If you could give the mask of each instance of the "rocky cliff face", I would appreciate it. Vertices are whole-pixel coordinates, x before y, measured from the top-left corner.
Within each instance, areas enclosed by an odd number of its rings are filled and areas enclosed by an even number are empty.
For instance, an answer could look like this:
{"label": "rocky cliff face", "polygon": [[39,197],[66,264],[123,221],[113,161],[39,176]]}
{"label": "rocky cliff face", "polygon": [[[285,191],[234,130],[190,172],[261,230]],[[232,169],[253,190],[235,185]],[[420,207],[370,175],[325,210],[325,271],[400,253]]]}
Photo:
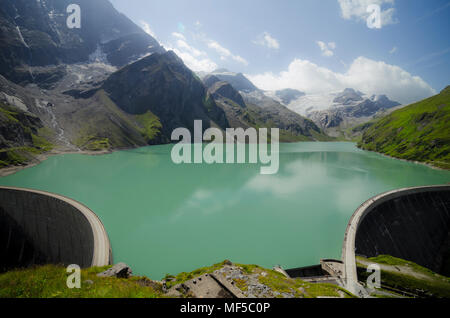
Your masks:
{"label": "rocky cliff face", "polygon": [[280,129],[280,139],[285,142],[307,140],[326,140],[327,136],[311,121],[290,110],[275,100],[267,96],[245,77],[241,74],[222,71],[217,71],[203,78],[204,84],[209,87],[209,92],[214,98],[218,106],[224,110],[231,126],[235,128],[240,127],[244,128],[253,127],[266,127],[268,128],[275,127]]}
{"label": "rocky cliff face", "polygon": [[280,102],[284,105],[289,105],[292,101],[296,100],[302,96],[303,96],[306,94],[298,90],[288,88],[288,89],[279,90],[275,92],[275,96],[280,99]]}
{"label": "rocky cliff face", "polygon": [[290,101],[286,106],[290,109],[310,119],[328,134],[334,137],[338,137],[351,138],[346,135],[348,129],[362,124],[384,115],[399,107],[400,104],[391,100],[385,95],[375,95],[369,96],[352,88],[348,88],[341,92],[335,93],[308,95],[303,95],[296,99]]}
{"label": "rocky cliff face", "polygon": [[336,98],[332,101],[335,103],[345,105],[351,105],[358,102],[363,101],[363,98],[364,94],[358,91],[358,92],[353,89],[349,88],[346,88],[343,92],[338,94]]}
{"label": "rocky cliff face", "polygon": [[236,90],[248,93],[251,92],[256,91],[259,89],[241,73],[237,73],[229,72],[228,70],[224,69],[220,69],[211,73],[210,75],[212,75],[219,79],[221,81],[227,82],[233,86]]}
{"label": "rocky cliff face", "polygon": [[346,127],[368,121],[381,112],[384,112],[400,105],[399,103],[392,101],[384,95],[374,95],[369,98],[363,98],[363,94],[347,88],[344,92],[334,99],[335,104],[327,110],[317,111],[312,112],[307,116],[310,118],[321,127],[325,129],[332,128],[339,128],[342,124]]}
{"label": "rocky cliff face", "polygon": [[[122,66],[146,54],[164,51],[157,41],[147,34],[126,17],[115,10],[108,0],[41,0],[37,1],[23,0],[2,0],[2,5],[0,9],[0,74],[17,83],[28,83],[36,81],[36,76],[30,67],[77,63],[95,60],[109,61],[112,65]],[[68,29],[66,21],[69,15],[66,11],[69,4],[78,4],[81,8],[81,29]]]}
{"label": "rocky cliff face", "polygon": [[212,100],[208,98],[206,90],[202,83],[184,64],[173,52],[169,52],[162,54],[156,53],[123,68],[110,76],[104,84],[103,88],[120,108],[127,113],[137,115],[150,111],[160,119],[164,134],[170,138],[171,133],[175,128],[182,127],[193,129],[194,120],[204,120],[203,128],[208,128],[212,124],[224,128],[228,127],[225,115]]}
{"label": "rocky cliff face", "polygon": [[[237,90],[234,89],[232,85],[226,82],[218,81],[220,82],[216,82],[210,86],[206,86],[208,87],[208,91],[214,99],[228,99],[235,103],[239,106],[243,108],[247,107],[246,106],[244,100]],[[205,85],[207,85],[207,82],[205,82]]]}

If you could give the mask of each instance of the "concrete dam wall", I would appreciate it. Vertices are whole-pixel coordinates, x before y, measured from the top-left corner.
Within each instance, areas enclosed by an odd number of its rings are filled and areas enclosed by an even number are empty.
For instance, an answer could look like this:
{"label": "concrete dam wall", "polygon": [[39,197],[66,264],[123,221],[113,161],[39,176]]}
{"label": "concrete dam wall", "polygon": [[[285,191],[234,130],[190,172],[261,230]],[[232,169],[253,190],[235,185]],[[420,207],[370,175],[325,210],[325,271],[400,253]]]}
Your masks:
{"label": "concrete dam wall", "polygon": [[85,206],[78,202],[62,196],[41,191],[15,188],[0,187],[0,272],[15,268],[20,268],[45,264],[60,264],[64,265],[77,264],[83,268],[93,266],[103,266],[112,263],[112,255],[108,236],[101,222],[95,214]]}
{"label": "concrete dam wall", "polygon": [[369,200],[360,206],[350,220],[345,236],[343,249],[344,277],[349,285],[355,284],[357,280],[355,258],[355,254],[370,257],[374,257],[385,254],[411,261],[437,272],[441,272],[445,254],[449,252],[450,244],[450,186],[440,186],[420,187],[397,190],[379,195]]}

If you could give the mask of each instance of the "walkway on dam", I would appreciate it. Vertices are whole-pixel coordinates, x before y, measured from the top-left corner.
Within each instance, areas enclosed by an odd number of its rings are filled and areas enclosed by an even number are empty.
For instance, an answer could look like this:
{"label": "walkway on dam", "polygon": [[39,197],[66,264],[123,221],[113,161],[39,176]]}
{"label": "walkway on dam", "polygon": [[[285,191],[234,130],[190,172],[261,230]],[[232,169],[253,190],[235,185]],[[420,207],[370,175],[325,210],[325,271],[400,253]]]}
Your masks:
{"label": "walkway on dam", "polygon": [[54,198],[67,203],[79,211],[88,221],[92,230],[94,241],[92,261],[91,266],[99,266],[99,267],[111,264],[112,260],[112,256],[110,242],[106,231],[101,221],[95,213],[87,207],[79,202],[64,196],[43,191],[30,189],[11,187],[6,187],[0,186],[0,190],[9,190],[27,192]]}

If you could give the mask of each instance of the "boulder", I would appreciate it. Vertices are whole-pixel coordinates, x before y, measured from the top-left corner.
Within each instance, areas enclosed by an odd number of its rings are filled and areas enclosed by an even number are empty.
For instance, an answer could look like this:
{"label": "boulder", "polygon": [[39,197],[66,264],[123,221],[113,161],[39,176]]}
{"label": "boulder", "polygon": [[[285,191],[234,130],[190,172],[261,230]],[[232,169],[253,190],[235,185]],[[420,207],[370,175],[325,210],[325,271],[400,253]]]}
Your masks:
{"label": "boulder", "polygon": [[103,272],[96,275],[99,277],[111,277],[124,278],[128,278],[132,275],[132,271],[130,267],[127,264],[123,263],[119,263]]}

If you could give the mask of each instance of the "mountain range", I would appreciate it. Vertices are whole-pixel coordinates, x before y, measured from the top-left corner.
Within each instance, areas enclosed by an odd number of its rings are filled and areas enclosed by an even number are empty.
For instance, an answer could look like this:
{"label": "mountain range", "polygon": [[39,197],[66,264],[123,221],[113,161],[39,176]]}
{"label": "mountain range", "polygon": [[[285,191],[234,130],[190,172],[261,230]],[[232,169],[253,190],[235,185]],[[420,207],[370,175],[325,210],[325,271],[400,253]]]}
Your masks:
{"label": "mountain range", "polygon": [[[448,162],[448,133],[442,120],[448,112],[448,88],[437,96],[405,108],[385,95],[369,95],[351,88],[338,92],[311,95],[291,88],[274,91],[262,91],[243,74],[220,69],[208,74],[197,74],[190,70],[174,52],[165,50],[155,39],[114,8],[108,0],[36,0],[2,0],[0,17],[0,167],[25,164],[38,159],[47,152],[109,151],[150,145],[170,143],[172,130],[181,126],[193,131],[194,119],[202,120],[204,129],[216,127],[222,130],[229,128],[279,128],[281,142],[314,141],[361,138],[360,146],[365,149],[379,151],[398,157],[442,164]],[[84,12],[81,29],[69,29],[66,24],[66,7],[72,3],[80,4]],[[411,127],[426,135],[411,133]],[[424,142],[417,142],[411,139],[416,137]],[[413,122],[405,120],[410,115]],[[409,126],[402,126],[407,121]]]}
{"label": "mountain range", "polygon": [[[313,122],[290,110],[275,99],[266,96],[242,74],[219,70],[203,80],[188,68],[174,52],[165,50],[156,40],[115,9],[108,0],[41,0],[37,1],[19,0],[4,0],[0,9],[0,130],[1,134],[0,165],[20,164],[28,162],[37,155],[53,149],[59,151],[101,151],[169,143],[173,128],[184,127],[193,130],[194,119],[203,120],[203,128],[216,127],[221,129],[243,127],[279,127],[281,141],[327,140],[325,133]],[[68,29],[66,23],[66,7],[72,3],[79,4],[83,10],[82,28],[78,29]]]}
{"label": "mountain range", "polygon": [[[303,94],[296,98],[287,100],[286,106],[290,109],[310,119],[331,136],[338,137],[348,129],[373,119],[377,117],[385,115],[391,111],[397,109],[401,104],[391,100],[385,95],[375,95],[369,96],[361,92],[351,88],[347,88],[341,92],[322,94],[315,94],[311,95]],[[269,92],[268,95],[271,96],[275,94]]]}

